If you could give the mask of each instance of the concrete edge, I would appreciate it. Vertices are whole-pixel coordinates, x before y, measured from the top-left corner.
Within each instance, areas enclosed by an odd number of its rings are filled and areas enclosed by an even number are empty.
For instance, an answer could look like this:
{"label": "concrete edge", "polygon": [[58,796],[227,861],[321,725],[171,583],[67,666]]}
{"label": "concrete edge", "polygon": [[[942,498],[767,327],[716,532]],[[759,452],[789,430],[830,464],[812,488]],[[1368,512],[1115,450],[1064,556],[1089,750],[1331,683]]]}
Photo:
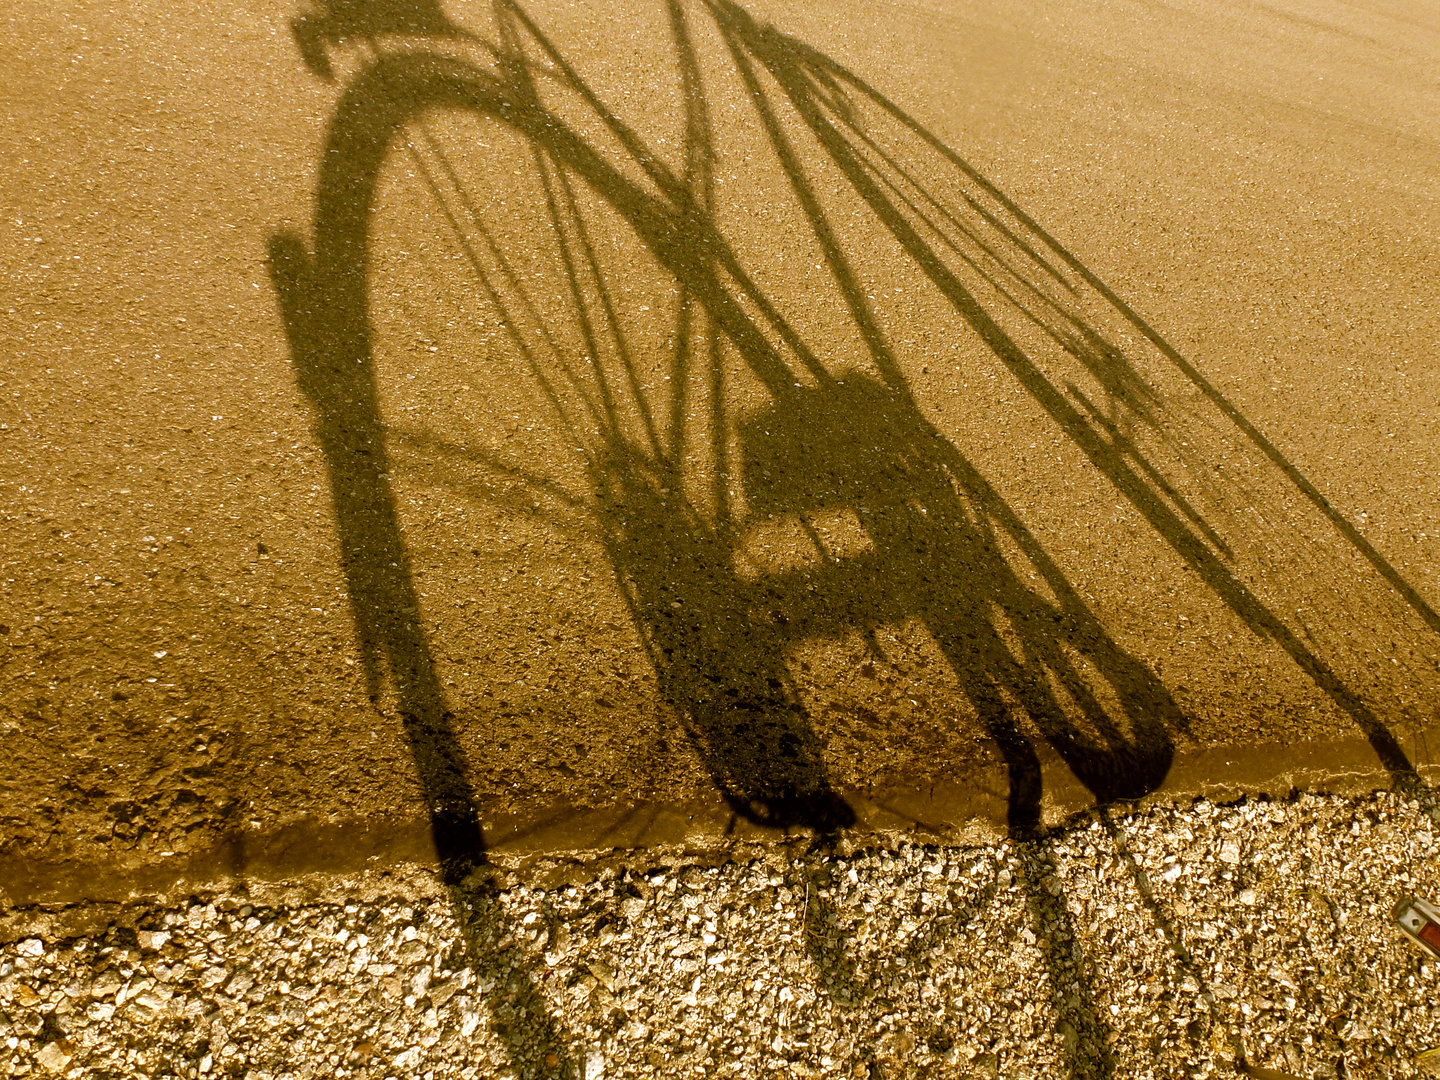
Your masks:
{"label": "concrete edge", "polygon": [[[209,893],[291,885],[308,893],[337,878],[381,880],[396,888],[416,874],[433,883],[438,863],[427,820],[418,816],[332,822],[300,821],[269,832],[241,830],[209,850],[168,857],[145,856],[99,861],[38,861],[15,856],[0,857],[0,925],[23,913],[80,906],[113,906]],[[607,866],[701,864],[751,858],[779,849],[804,850],[814,839],[809,831],[760,828],[737,817],[718,796],[688,804],[623,804],[600,808],[551,805],[504,814],[481,814],[491,865],[508,876],[547,885],[593,876]],[[1350,795],[1391,787],[1394,782],[1367,741],[1357,738],[1324,742],[1219,746],[1178,751],[1163,785],[1135,805],[1185,804],[1201,797],[1221,803],[1256,796],[1285,797],[1297,791]],[[989,766],[934,786],[845,793],[858,820],[835,841],[839,851],[891,845],[902,839],[948,846],[991,843],[1007,835],[1007,784],[1003,766]],[[1042,756],[1042,820],[1051,827],[1095,807],[1097,801],[1057,755]],[[1440,733],[1440,725],[1399,739],[1425,784],[1440,781],[1440,768],[1430,760],[1428,747]]]}

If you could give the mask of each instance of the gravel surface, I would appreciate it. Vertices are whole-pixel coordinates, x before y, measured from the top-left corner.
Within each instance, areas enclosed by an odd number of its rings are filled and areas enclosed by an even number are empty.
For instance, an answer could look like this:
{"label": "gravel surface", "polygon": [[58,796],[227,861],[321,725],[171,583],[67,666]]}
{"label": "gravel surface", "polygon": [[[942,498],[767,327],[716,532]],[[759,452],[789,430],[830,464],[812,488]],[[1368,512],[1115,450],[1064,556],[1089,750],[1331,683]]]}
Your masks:
{"label": "gravel surface", "polygon": [[1322,796],[1087,815],[1039,840],[943,849],[909,844],[850,852],[771,853],[747,862],[597,871],[545,889],[490,869],[453,894],[418,872],[311,885],[304,895],[263,886],[90,914],[95,931],[79,937],[52,929],[77,913],[15,913],[29,928],[0,948],[0,1074],[89,1076],[380,1077],[700,1076],[1155,1077],[1235,1075],[1237,1060],[1301,1077],[1399,1077],[1417,1075],[1416,1054],[1440,1042],[1440,1008],[1431,1009],[1438,969],[1394,930],[1389,911],[1400,894],[1440,894],[1434,824],[1419,801],[1385,792],[1360,799]]}

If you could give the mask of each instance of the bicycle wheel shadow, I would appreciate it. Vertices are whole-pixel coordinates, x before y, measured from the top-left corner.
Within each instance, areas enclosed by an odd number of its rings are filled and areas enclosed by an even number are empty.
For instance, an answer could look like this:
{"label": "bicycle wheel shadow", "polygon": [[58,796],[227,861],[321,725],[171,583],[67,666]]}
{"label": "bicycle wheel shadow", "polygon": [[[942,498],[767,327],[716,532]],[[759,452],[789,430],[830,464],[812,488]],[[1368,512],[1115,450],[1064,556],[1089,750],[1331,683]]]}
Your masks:
{"label": "bicycle wheel shadow", "polygon": [[[729,3],[702,3],[749,92],[772,152],[817,239],[870,366],[832,371],[746,271],[717,223],[708,102],[687,8],[675,0],[666,7],[685,99],[686,167],[676,172],[605,105],[521,7],[499,3],[495,68],[424,54],[378,58],[347,89],[332,125],[318,188],[313,257],[299,237],[276,236],[270,256],[300,387],[312,402],[330,479],[344,570],[370,689],[393,684],[456,910],[472,902],[464,885],[487,860],[466,764],[424,628],[400,520],[371,355],[367,232],[378,173],[404,127],[433,110],[464,110],[502,121],[534,146],[573,313],[587,343],[605,339],[643,407],[627,335],[605,296],[577,283],[611,274],[579,227],[570,177],[611,205],[680,290],[672,368],[707,364],[715,401],[688,442],[678,407],[667,437],[641,438],[612,403],[594,410],[584,457],[591,490],[581,493],[666,699],[713,782],[738,816],[763,827],[809,830],[822,848],[855,817],[835,786],[786,656],[796,645],[910,619],[926,628],[1009,771],[1009,824],[1025,855],[1027,906],[1046,934],[1052,1005],[1079,1038],[1071,1071],[1111,1075],[1110,1033],[1084,986],[1085,960],[1044,842],[1039,744],[1051,747],[1102,804],[1144,796],[1162,783],[1187,720],[1160,679],[1117,642],[1014,508],[922,410],[856,277],[858,254],[837,237],[792,144],[808,134],[913,264],[1083,455],[1232,612],[1282,649],[1366,734],[1399,783],[1414,778],[1408,760],[1374,710],[1232,569],[1225,523],[1201,512],[1206,492],[1186,491],[1177,438],[1162,429],[1168,396],[1103,329],[1054,295],[1053,279],[1079,280],[1193,382],[1199,375],[1048,236],[951,151],[857,76]],[[506,297],[506,274],[465,239],[485,217],[461,192],[445,212],[477,279],[531,373],[598,371],[600,356],[541,356],[520,331],[525,298]],[[1251,447],[1328,519],[1428,625],[1435,614],[1239,413],[1205,383],[1201,393]],[[815,565],[754,580],[740,572],[735,548],[745,530],[774,517],[807,524]],[[879,145],[863,117],[866,108],[912,136],[975,192],[947,202]],[[573,1073],[558,1022],[544,1015],[530,975],[519,992],[538,1020],[504,1034],[514,1056],[541,1047]],[[626,170],[544,103],[541,75],[580,102],[612,137]],[[723,357],[729,351],[765,389],[771,404],[734,418],[723,406]],[[862,554],[837,555],[808,520],[831,509],[853,514],[868,545]],[[1041,328],[1075,366],[1047,368],[1003,321],[1017,311]],[[687,446],[699,443],[715,465],[714,498],[704,504],[687,472]],[[475,962],[505,934],[498,905],[482,897]],[[811,948],[815,960],[858,988],[852,964]],[[988,260],[985,298],[955,268]],[[918,224],[933,219],[953,222],[970,247]],[[574,431],[580,417],[553,394],[557,424]],[[745,492],[743,515],[724,495],[733,480]],[[812,945],[827,913],[817,891]]]}

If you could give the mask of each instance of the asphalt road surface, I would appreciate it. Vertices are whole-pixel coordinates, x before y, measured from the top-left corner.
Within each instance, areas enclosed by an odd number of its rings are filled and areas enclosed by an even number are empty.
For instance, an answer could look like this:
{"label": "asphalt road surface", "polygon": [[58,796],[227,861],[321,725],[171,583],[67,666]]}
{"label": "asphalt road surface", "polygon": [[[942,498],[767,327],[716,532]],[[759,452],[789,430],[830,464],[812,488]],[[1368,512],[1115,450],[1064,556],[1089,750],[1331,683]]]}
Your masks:
{"label": "asphalt road surface", "polygon": [[739,823],[831,835],[851,825],[856,794],[1004,770],[1010,824],[1027,830],[1042,814],[1041,760],[1058,760],[1099,801],[1145,795],[1186,748],[1360,738],[1399,780],[1416,764],[1401,743],[1440,719],[1440,430],[1440,16],[1430,3],[709,3],[404,5],[358,0],[304,15],[292,7],[18,2],[4,21],[0,337],[0,853],[28,861],[156,860],[224,845],[241,832],[387,817],[428,819],[442,859],[479,859],[487,814],[720,799]]}

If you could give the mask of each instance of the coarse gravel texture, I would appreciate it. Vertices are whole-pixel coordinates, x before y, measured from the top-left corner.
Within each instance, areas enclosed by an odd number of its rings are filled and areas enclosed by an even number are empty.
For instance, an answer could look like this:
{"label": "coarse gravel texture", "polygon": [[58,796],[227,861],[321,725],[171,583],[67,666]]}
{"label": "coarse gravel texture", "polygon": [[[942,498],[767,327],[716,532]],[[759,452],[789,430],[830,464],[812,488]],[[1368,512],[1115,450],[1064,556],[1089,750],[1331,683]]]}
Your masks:
{"label": "coarse gravel texture", "polygon": [[265,900],[265,885],[110,911],[86,937],[52,932],[66,912],[29,912],[29,931],[0,947],[0,1075],[451,1078],[573,1076],[1170,1077],[1235,1075],[1236,1060],[1302,1077],[1412,1077],[1417,1053],[1440,1042],[1440,1007],[1431,1009],[1440,970],[1396,932],[1389,912],[1401,894],[1440,895],[1430,798],[1383,793],[1357,798],[1316,796],[1089,813],[1035,841],[943,848],[905,843],[847,853],[773,851],[744,862],[600,869],[546,889],[490,867],[450,893],[431,875],[399,873],[311,886],[306,900]]}

